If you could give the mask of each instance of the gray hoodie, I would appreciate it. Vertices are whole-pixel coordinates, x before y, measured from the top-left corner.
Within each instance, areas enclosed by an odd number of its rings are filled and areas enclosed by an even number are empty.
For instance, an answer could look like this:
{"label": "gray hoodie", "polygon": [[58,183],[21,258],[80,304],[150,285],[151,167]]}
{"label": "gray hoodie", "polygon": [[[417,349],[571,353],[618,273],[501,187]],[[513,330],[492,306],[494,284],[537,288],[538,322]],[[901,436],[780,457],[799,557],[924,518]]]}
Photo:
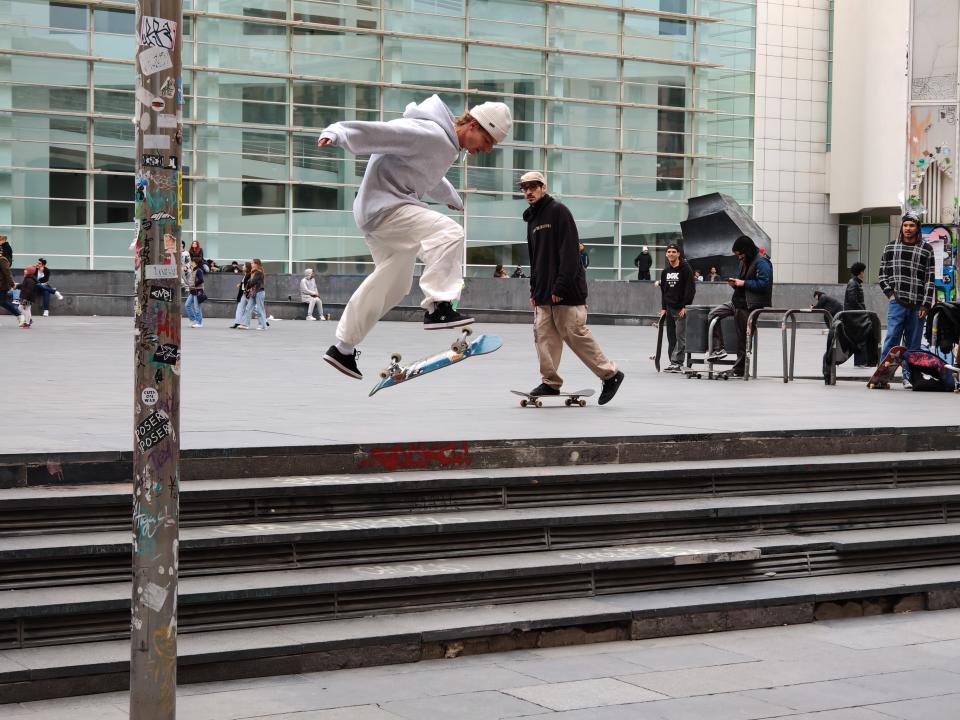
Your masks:
{"label": "gray hoodie", "polygon": [[387,122],[355,121],[336,122],[325,128],[320,136],[356,155],[371,155],[353,207],[354,217],[360,229],[366,231],[373,229],[384,212],[405,204],[427,207],[421,198],[427,196],[436,201],[463,210],[462,199],[444,175],[461,153],[455,130],[453,114],[436,94],[419,103],[409,103],[402,118]]}

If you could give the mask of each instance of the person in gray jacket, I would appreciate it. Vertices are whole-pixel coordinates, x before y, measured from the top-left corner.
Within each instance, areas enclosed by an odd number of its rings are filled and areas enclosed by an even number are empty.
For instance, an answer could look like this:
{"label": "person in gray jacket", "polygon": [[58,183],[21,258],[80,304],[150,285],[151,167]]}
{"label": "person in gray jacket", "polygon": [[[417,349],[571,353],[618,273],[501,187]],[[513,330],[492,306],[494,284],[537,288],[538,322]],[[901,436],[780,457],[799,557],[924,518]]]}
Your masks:
{"label": "person in gray jacket", "polygon": [[351,121],[334,123],[322,131],[317,146],[340,146],[356,155],[371,155],[353,207],[354,216],[370,250],[375,267],[347,303],[336,331],[337,343],[328,349],[323,359],[348,376],[361,380],[357,347],[381,317],[409,292],[417,257],[425,264],[419,285],[423,293],[424,329],[437,329],[472,324],[473,320],[454,309],[462,290],[464,234],[461,226],[449,217],[428,208],[422,198],[429,197],[455,210],[463,210],[461,198],[444,176],[452,164],[470,154],[488,152],[506,138],[513,124],[510,109],[502,102],[484,102],[456,118],[436,94],[419,103],[408,104],[402,118],[385,122]]}
{"label": "person in gray jacket", "polygon": [[311,321],[318,319],[313,316],[314,308],[318,307],[319,320],[325,320],[323,309],[322,301],[318,293],[314,272],[312,268],[307,268],[299,286],[301,301],[307,304],[306,320]]}

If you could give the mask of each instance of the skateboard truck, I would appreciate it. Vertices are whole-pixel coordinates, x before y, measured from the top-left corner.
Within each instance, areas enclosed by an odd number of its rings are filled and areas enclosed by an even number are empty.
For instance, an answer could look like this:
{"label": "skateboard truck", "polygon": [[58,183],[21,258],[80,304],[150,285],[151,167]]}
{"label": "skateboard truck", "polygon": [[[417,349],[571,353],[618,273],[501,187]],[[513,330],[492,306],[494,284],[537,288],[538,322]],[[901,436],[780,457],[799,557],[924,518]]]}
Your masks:
{"label": "skateboard truck", "polygon": [[461,329],[459,338],[451,344],[451,350],[458,353],[463,353],[468,346],[467,340],[472,333],[472,329],[468,327],[465,327]]}
{"label": "skateboard truck", "polygon": [[386,379],[398,373],[402,369],[400,365],[402,358],[401,354],[398,351],[390,354],[390,363],[388,367],[380,371],[379,376],[382,379]]}

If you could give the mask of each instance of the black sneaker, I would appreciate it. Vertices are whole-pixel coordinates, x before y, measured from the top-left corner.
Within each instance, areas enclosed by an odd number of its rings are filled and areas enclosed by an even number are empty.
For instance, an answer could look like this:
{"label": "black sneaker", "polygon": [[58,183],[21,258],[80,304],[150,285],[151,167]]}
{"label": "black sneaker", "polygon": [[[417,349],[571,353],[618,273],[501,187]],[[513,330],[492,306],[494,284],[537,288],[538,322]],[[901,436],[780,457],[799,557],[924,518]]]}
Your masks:
{"label": "black sneaker", "polygon": [[425,312],[423,328],[426,330],[449,328],[462,326],[474,323],[474,318],[463,315],[454,310],[450,302],[439,302],[436,306],[433,312]]}
{"label": "black sneaker", "polygon": [[555,396],[560,394],[560,389],[545,383],[542,383],[527,394],[534,397],[543,396]]}
{"label": "black sneaker", "polygon": [[707,360],[712,361],[721,360],[727,356],[726,350],[719,349],[715,350],[707,355]]}
{"label": "black sneaker", "polygon": [[624,378],[624,373],[618,370],[615,375],[603,381],[600,396],[598,402],[599,405],[603,405],[609,402],[617,392]]}
{"label": "black sneaker", "polygon": [[362,375],[360,371],[357,362],[361,351],[355,349],[352,354],[344,354],[339,352],[334,344],[326,352],[323,359],[344,374],[357,379],[362,379]]}

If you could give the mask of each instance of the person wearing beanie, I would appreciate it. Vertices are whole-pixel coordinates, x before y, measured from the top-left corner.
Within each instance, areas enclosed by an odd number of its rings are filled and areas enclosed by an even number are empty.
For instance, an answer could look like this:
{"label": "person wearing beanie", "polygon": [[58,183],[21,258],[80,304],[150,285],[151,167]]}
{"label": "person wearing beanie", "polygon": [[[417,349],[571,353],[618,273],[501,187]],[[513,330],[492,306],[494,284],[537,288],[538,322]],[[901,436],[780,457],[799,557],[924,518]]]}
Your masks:
{"label": "person wearing beanie", "polygon": [[301,301],[307,304],[306,320],[311,321],[318,319],[313,316],[314,307],[318,307],[319,320],[325,320],[322,302],[319,296],[313,269],[307,267],[301,280],[299,285]]}
{"label": "person wearing beanie", "polygon": [[[921,238],[919,217],[910,211],[902,216],[901,226],[897,239],[887,244],[882,254],[879,272],[879,286],[889,300],[887,311],[887,330],[880,355],[881,363],[893,346],[902,344],[910,351],[920,350],[926,313],[934,304],[935,272],[934,250]],[[909,372],[905,363],[903,369],[905,387],[909,387]]]}
{"label": "person wearing beanie", "polygon": [[695,276],[688,263],[682,259],[679,246],[675,243],[669,243],[665,251],[666,262],[660,277],[659,287],[661,294],[661,306],[660,315],[666,327],[668,342],[668,352],[670,363],[665,372],[682,373],[686,352],[685,333],[686,307],[693,302],[696,291]]}
{"label": "person wearing beanie", "polygon": [[[769,256],[761,252],[750,237],[743,235],[734,240],[732,251],[739,261],[738,278],[727,278],[726,282],[734,289],[731,301],[715,308],[709,313],[708,318],[719,317],[734,317],[736,321],[737,339],[737,360],[730,372],[731,376],[742,377],[746,371],[746,333],[748,316],[753,310],[770,306],[772,302],[773,270]],[[716,360],[726,356],[721,329],[721,322],[717,322],[714,328],[713,343],[714,351],[708,359]]]}
{"label": "person wearing beanie", "polygon": [[436,94],[419,103],[408,104],[401,118],[386,122],[348,121],[334,123],[322,131],[317,147],[339,146],[356,155],[370,155],[352,210],[373,257],[375,268],[349,299],[336,330],[337,343],[328,349],[323,359],[349,377],[361,379],[357,348],[379,319],[409,292],[418,256],[424,265],[419,284],[423,294],[424,328],[429,330],[470,325],[474,319],[455,310],[463,285],[462,259],[465,241],[463,228],[449,217],[427,207],[424,197],[445,204],[452,210],[463,211],[462,199],[444,175],[454,162],[462,162],[467,154],[488,153],[508,136],[513,123],[509,106],[500,102],[483,102],[457,118]]}
{"label": "person wearing beanie", "polygon": [[530,303],[534,310],[534,339],[542,382],[529,393],[533,396],[559,395],[563,380],[557,371],[565,342],[577,356],[602,382],[598,404],[603,405],[612,400],[624,378],[624,373],[604,355],[587,325],[587,286],[585,269],[579,258],[579,236],[575,220],[567,207],[547,194],[545,178],[539,171],[524,173],[518,182],[528,205],[522,216],[527,226],[527,239],[530,262]]}
{"label": "person wearing beanie", "polygon": [[652,257],[649,252],[649,249],[647,245],[643,246],[641,252],[634,258],[634,263],[638,270],[638,280],[650,281],[650,270],[653,262]]}

